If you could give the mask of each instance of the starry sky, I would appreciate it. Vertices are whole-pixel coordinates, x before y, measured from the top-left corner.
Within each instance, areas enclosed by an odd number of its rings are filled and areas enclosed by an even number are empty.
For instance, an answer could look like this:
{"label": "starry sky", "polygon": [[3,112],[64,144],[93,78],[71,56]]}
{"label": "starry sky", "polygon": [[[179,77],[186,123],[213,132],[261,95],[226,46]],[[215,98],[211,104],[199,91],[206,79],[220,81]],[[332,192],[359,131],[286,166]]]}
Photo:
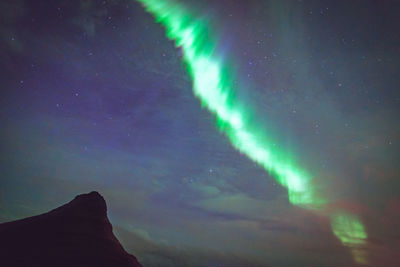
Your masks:
{"label": "starry sky", "polygon": [[77,194],[97,190],[105,197],[114,231],[127,251],[135,255],[144,266],[357,266],[349,249],[332,233],[329,217],[330,210],[342,210],[360,217],[368,234],[364,249],[369,265],[399,266],[400,238],[400,122],[400,75],[400,5],[398,1],[275,0],[255,1],[225,0],[179,0],[183,5],[207,21],[218,36],[218,50],[232,70],[232,78],[237,86],[236,97],[251,107],[256,123],[272,137],[275,145],[295,158],[300,165],[313,175],[313,185],[328,202],[322,211],[307,210],[289,203],[287,190],[281,186],[262,168],[234,149],[226,136],[218,130],[215,116],[207,111],[193,95],[191,79],[182,61],[182,50],[165,37],[165,30],[135,1],[129,0],[2,0],[0,7],[0,223],[45,212],[69,201]]}

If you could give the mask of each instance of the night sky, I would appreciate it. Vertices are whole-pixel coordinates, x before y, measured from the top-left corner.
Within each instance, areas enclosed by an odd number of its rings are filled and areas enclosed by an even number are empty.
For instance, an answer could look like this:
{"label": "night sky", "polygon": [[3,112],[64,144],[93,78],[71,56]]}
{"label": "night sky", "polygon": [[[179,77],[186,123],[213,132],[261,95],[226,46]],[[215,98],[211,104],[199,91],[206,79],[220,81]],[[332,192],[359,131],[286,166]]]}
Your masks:
{"label": "night sky", "polygon": [[312,186],[328,202],[316,211],[289,204],[287,189],[278,184],[272,175],[235,149],[218,127],[216,117],[206,109],[194,95],[192,81],[184,63],[182,49],[166,38],[165,30],[138,2],[123,0],[1,0],[0,9],[0,222],[18,219],[48,211],[71,200],[75,195],[96,190],[105,197],[114,231],[127,251],[135,255],[144,266],[357,266],[351,251],[332,232],[329,214],[340,209],[361,219],[368,236],[362,250],[366,256],[364,263],[374,266],[400,266],[400,73],[400,1],[389,1],[223,0],[179,0],[186,8],[205,21],[218,38],[218,52],[229,67],[235,86],[235,97],[251,109],[255,123],[272,138],[273,144],[296,160],[297,164],[313,175]]}

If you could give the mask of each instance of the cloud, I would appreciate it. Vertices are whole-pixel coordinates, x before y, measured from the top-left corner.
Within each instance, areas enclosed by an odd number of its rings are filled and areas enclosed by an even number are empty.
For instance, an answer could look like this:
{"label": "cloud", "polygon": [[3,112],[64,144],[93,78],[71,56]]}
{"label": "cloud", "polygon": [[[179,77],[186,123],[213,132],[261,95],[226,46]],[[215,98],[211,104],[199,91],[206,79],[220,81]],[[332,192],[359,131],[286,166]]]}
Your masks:
{"label": "cloud", "polygon": [[202,196],[207,197],[212,197],[217,195],[221,192],[220,191],[217,187],[211,185],[195,184],[191,183],[193,184],[190,184],[190,188],[195,191],[199,192]]}
{"label": "cloud", "polygon": [[217,212],[241,216],[248,218],[257,219],[262,219],[268,216],[275,216],[279,214],[284,213],[290,207],[287,201],[283,196],[279,198],[269,201],[261,200],[253,198],[248,195],[244,193],[222,193],[215,197],[209,197],[205,199],[201,200],[196,203],[193,203],[193,205],[212,212]]}
{"label": "cloud", "polygon": [[193,227],[201,229],[201,233],[206,243],[194,241],[197,246],[192,246],[188,244],[173,245],[154,238],[149,231],[141,229],[133,229],[129,231],[120,227],[114,227],[116,233],[127,251],[137,256],[142,264],[146,266],[270,266],[281,265],[283,261],[290,266],[298,266],[299,262],[308,266],[348,266],[352,265],[351,257],[343,247],[333,239],[326,239],[326,235],[318,235],[318,231],[313,233],[306,233],[308,240],[303,236],[297,236],[290,232],[286,233],[284,229],[280,229],[278,234],[271,229],[267,231],[260,229],[257,222],[241,220],[233,221],[220,221],[212,223],[196,223]]}
{"label": "cloud", "polygon": [[115,227],[114,231],[123,244],[126,250],[137,256],[140,262],[145,266],[166,266],[164,267],[173,266],[175,267],[184,266],[258,266],[262,265],[265,266],[266,262],[261,262],[255,258],[245,258],[233,253],[222,253],[212,249],[199,248],[187,246],[173,246],[160,242],[156,243],[148,238],[148,233],[140,228],[132,231],[128,231],[119,227]]}

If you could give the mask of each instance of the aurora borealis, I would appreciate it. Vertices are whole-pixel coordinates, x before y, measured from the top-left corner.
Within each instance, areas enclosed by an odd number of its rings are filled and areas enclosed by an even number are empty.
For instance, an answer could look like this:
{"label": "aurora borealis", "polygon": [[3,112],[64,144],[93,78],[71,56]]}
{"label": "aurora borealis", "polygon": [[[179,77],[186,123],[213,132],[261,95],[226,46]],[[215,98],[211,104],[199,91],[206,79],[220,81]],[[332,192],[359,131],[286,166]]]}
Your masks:
{"label": "aurora borealis", "polygon": [[20,1],[2,2],[2,71],[1,138],[0,220],[5,221],[39,213],[85,191],[99,190],[108,201],[110,218],[123,245],[147,266],[299,266],[394,265],[400,245],[395,237],[400,221],[397,165],[399,132],[398,122],[398,77],[394,74],[400,64],[395,45],[399,40],[396,11],[398,5],[393,2],[281,1],[159,1],[151,0],[129,1]]}
{"label": "aurora borealis", "polygon": [[[148,11],[153,14],[158,21],[166,27],[168,37],[176,42],[178,47],[182,47],[185,60],[194,83],[194,93],[210,111],[216,114],[220,126],[230,139],[235,148],[262,166],[269,172],[273,174],[279,183],[288,189],[289,201],[293,204],[317,208],[325,201],[315,198],[314,190],[311,185],[310,177],[297,169],[292,164],[285,162],[285,158],[277,157],[278,152],[272,153],[270,144],[265,139],[259,138],[244,119],[247,112],[244,108],[240,109],[234,106],[229,98],[232,93],[232,84],[223,79],[224,76],[229,78],[229,73],[224,74],[221,70],[230,68],[221,66],[222,63],[217,61],[215,49],[216,45],[210,39],[208,28],[204,27],[205,22],[193,20],[185,9],[174,2],[169,1],[145,0],[140,0]],[[363,245],[367,236],[363,225],[358,218],[347,214],[333,214],[332,219],[332,229],[335,235],[346,245],[352,249],[355,262],[364,264],[368,263],[367,256],[358,254],[359,248],[352,248],[357,245]]]}

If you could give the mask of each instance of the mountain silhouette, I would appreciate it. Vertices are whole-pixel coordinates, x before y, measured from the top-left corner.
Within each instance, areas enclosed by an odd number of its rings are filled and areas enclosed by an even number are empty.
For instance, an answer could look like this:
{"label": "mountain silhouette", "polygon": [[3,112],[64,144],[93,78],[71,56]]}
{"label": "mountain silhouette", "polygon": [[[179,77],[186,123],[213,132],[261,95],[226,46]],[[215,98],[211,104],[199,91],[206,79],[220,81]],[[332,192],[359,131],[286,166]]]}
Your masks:
{"label": "mountain silhouette", "polygon": [[0,266],[69,266],[73,267],[78,266],[141,266],[135,257],[127,253],[112,232],[112,226],[108,219],[106,203],[103,197],[97,191],[86,194],[78,195],[70,202],[47,213],[15,221],[0,224]]}

